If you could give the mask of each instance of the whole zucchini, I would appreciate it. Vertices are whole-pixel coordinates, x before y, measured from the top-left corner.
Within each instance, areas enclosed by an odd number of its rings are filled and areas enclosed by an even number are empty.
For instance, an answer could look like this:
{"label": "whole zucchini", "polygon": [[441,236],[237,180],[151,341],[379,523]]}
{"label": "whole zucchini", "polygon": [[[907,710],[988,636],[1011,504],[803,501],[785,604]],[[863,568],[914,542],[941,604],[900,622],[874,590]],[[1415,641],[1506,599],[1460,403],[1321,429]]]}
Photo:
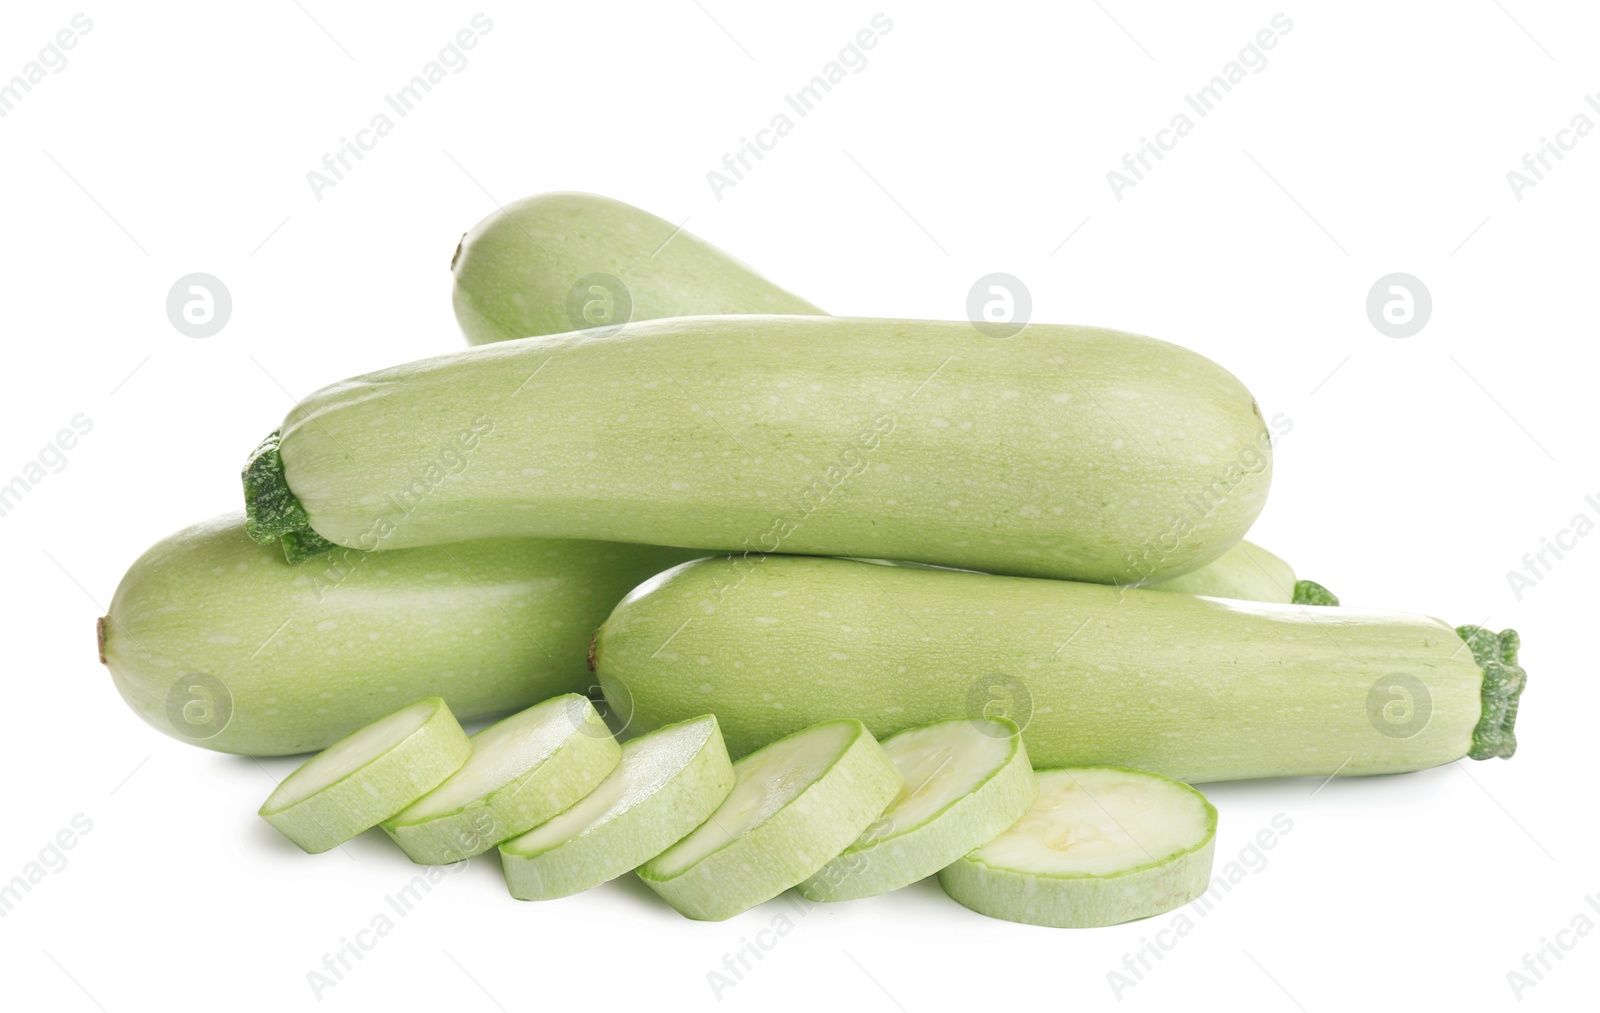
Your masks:
{"label": "whole zucchini", "polygon": [[524,198],[496,211],[463,236],[453,260],[453,304],[458,323],[471,345],[663,317],[737,313],[823,314],[819,308],[766,280],[741,262],[672,223],[624,203],[596,195],[558,192]]}
{"label": "whole zucchini", "polygon": [[1255,603],[1073,583],[788,556],[699,559],[652,578],[622,601],[597,633],[592,658],[613,709],[640,732],[711,710],[735,757],[815,722],[846,715],[862,719],[877,737],[940,719],[1001,715],[1018,722],[1035,767],[1102,765],[1138,767],[1190,782],[1286,775],[1373,774],[1415,770],[1470,757],[1511,756],[1522,670],[1516,666],[1517,635],[1463,627],[1460,632],[1433,618],[1405,614]]}
{"label": "whole zucchini", "polygon": [[317,750],[420,697],[441,696],[460,719],[518,709],[553,695],[588,689],[585,654],[592,631],[619,598],[642,579],[693,555],[682,550],[591,542],[505,539],[367,555],[351,551],[334,552],[305,567],[289,566],[278,551],[250,540],[238,515],[226,515],[181,530],[147,550],[126,573],[99,628],[101,654],[121,695],[141,718],[173,738],[225,752],[275,756]]}
{"label": "whole zucchini", "polygon": [[[452,263],[457,320],[470,345],[616,322],[616,298],[628,301],[624,309],[632,321],[676,316],[775,313],[826,315],[824,311],[776,287],[749,267],[681,228],[631,205],[597,195],[558,192],[526,197],[487,217],[464,236]],[[1153,589],[1262,601],[1338,604],[1338,599],[1312,581],[1297,581],[1289,563],[1248,541],[1240,541],[1217,559],[1183,576],[1141,585]],[[573,290],[583,278],[594,278],[599,286],[582,305],[591,316],[573,317]],[[603,276],[621,282],[622,292],[611,292],[598,282]],[[574,287],[563,289],[563,269]]]}
{"label": "whole zucchini", "polygon": [[263,542],[287,535],[292,556],[334,543],[364,550],[507,536],[586,538],[703,548],[893,558],[990,571],[1111,583],[1162,579],[1201,567],[1240,539],[1264,504],[1270,479],[1272,442],[1255,402],[1236,378],[1202,356],[1150,338],[1088,327],[1033,325],[1009,340],[991,339],[964,323],[791,316],[677,318],[483,346],[376,372],[324,388],[301,401],[247,462],[244,479],[250,533]]}

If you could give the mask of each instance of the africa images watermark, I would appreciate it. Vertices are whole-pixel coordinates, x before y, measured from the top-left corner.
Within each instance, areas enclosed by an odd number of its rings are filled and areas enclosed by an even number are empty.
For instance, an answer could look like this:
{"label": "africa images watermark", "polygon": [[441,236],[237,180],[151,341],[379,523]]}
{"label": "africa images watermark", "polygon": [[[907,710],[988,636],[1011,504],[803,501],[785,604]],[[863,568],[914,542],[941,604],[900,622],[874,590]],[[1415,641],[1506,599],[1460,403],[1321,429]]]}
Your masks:
{"label": "africa images watermark", "polygon": [[418,906],[447,876],[456,875],[468,868],[469,862],[464,861],[449,865],[433,865],[416,875],[397,891],[384,895],[383,904],[370,918],[366,926],[347,936],[341,936],[339,948],[324,954],[321,965],[307,971],[305,977],[314,997],[320,1002],[328,992],[344,981],[357,965],[397,928],[400,921],[410,916]]}
{"label": "africa images watermark", "polygon": [[1273,850],[1294,828],[1293,821],[1283,813],[1277,813],[1238,853],[1214,874],[1206,892],[1172,915],[1167,926],[1140,938],[1141,948],[1124,954],[1121,966],[1108,971],[1106,977],[1115,998],[1121,1002],[1125,993],[1139,985],[1170,952],[1197,927],[1198,921],[1208,917],[1236,888],[1250,877],[1263,871],[1268,865],[1267,851]]}
{"label": "africa images watermark", "polygon": [[[468,65],[467,51],[475,48],[482,37],[492,32],[495,23],[486,15],[479,12],[470,19],[469,27],[461,29],[418,73],[393,93],[382,96],[385,105],[399,120],[409,116],[433,90],[450,76],[462,72]],[[341,136],[339,147],[323,156],[321,168],[308,171],[306,177],[314,198],[320,202],[326,190],[336,187],[395,127],[396,119],[391,118],[388,111],[380,110],[371,117],[368,126],[355,131],[355,137]]]}
{"label": "africa images watermark", "polygon": [[37,856],[24,864],[20,872],[4,883],[0,883],[0,918],[8,917],[21,902],[50,875],[60,873],[69,864],[66,852],[75,848],[83,837],[94,829],[94,822],[83,813],[78,813],[38,851]]}
{"label": "africa images watermark", "polygon": [[[1595,130],[1595,123],[1587,113],[1581,111],[1571,117],[1567,127],[1557,130],[1553,140],[1547,136],[1540,137],[1540,147],[1523,155],[1521,168],[1507,171],[1506,178],[1515,199],[1520,203],[1524,198],[1524,192],[1535,187],[1546,178],[1565,157],[1577,147],[1579,141]],[[1583,100],[1596,114],[1600,114],[1600,96],[1585,93]]]}
{"label": "africa images watermark", "polygon": [[60,74],[69,63],[66,52],[75,48],[82,37],[91,33],[95,23],[82,13],[77,13],[70,19],[68,27],[60,29],[39,51],[36,57],[25,64],[19,73],[0,84],[0,120],[13,113],[17,105],[51,74]]}
{"label": "africa images watermark", "polygon": [[442,445],[436,455],[421,468],[413,470],[407,485],[388,494],[384,499],[388,509],[374,518],[356,540],[357,545],[333,549],[321,567],[311,575],[312,590],[318,601],[349,577],[369,553],[378,550],[421,505],[429,496],[453,476],[462,475],[470,462],[469,455],[477,450],[483,437],[493,432],[495,423],[488,415],[480,414],[472,419],[466,428]]}
{"label": "africa images watermark", "polygon": [[1590,494],[1583,499],[1588,511],[1580,510],[1570,519],[1569,524],[1549,536],[1541,536],[1541,548],[1523,554],[1521,561],[1523,569],[1507,569],[1506,580],[1517,602],[1522,601],[1526,591],[1535,587],[1551,574],[1558,563],[1579,546],[1580,541],[1597,528],[1596,518],[1600,516],[1600,495]]}
{"label": "africa images watermark", "polygon": [[1155,540],[1147,539],[1136,552],[1130,552],[1127,557],[1129,569],[1139,576],[1131,583],[1140,584],[1161,572],[1173,556],[1179,553],[1200,528],[1248,477],[1260,474],[1270,466],[1272,449],[1280,439],[1294,430],[1294,420],[1283,413],[1277,413],[1260,433],[1256,442],[1242,449],[1212,482],[1192,493],[1184,502],[1184,511],[1173,515],[1165,532]]}
{"label": "africa images watermark", "polygon": [[[1252,74],[1259,74],[1269,65],[1266,52],[1277,47],[1280,40],[1292,32],[1295,23],[1283,13],[1277,13],[1238,53],[1237,57],[1224,65],[1220,72],[1193,93],[1183,95],[1184,105],[1202,119],[1210,115],[1232,91]],[[1187,111],[1181,110],[1170,118],[1169,126],[1155,132],[1155,138],[1141,137],[1139,147],[1123,156],[1121,168],[1109,170],[1106,177],[1116,201],[1122,201],[1124,191],[1135,187],[1195,128],[1196,122]]]}
{"label": "africa images watermark", "polygon": [[[1506,979],[1516,1000],[1522,1001],[1526,993],[1545,981],[1547,975],[1577,947],[1580,942],[1595,930],[1597,921],[1581,908],[1569,920],[1569,924],[1555,933],[1553,939],[1548,936],[1541,936],[1539,947],[1530,953],[1524,953],[1521,969],[1514,968],[1506,972]],[[1583,896],[1582,901],[1596,916],[1600,916],[1600,892]]]}
{"label": "africa images watermark", "polygon": [[799,120],[809,116],[831,92],[851,75],[861,73],[868,64],[867,51],[875,48],[882,37],[891,33],[895,23],[882,13],[877,13],[870,19],[869,26],[859,30],[819,72],[794,92],[783,96],[784,108],[772,116],[767,126],[756,131],[754,138],[741,136],[740,147],[723,155],[721,170],[710,169],[705,176],[715,198],[720,202],[724,191],[735,187],[769,153],[796,127],[796,120],[789,115],[791,110]]}
{"label": "africa images watermark", "polygon": [[29,493],[51,475],[64,471],[69,462],[67,455],[76,448],[81,438],[93,431],[95,422],[83,412],[72,416],[68,427],[61,428],[50,441],[44,445],[34,459],[27,461],[16,475],[0,486],[0,518],[9,516]]}

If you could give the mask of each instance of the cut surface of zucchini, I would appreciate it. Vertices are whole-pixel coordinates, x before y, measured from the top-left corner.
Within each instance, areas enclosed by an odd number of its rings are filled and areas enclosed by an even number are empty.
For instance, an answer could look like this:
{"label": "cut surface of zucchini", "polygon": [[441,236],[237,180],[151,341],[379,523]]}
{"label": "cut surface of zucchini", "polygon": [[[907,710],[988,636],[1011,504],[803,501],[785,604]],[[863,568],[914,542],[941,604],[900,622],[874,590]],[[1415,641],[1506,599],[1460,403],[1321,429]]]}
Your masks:
{"label": "cut surface of zucchini", "polygon": [[465,762],[472,749],[468,739],[442,698],[425,698],[351,733],[301,765],[278,785],[257,813],[306,852],[319,853],[341,844],[394,815],[443,782]]}
{"label": "cut surface of zucchini", "polygon": [[593,706],[582,694],[565,694],[540,703],[492,725],[471,737],[472,754],[462,767],[432,791],[382,823],[385,830],[411,859],[421,864],[446,864],[475,856],[551,818],[592,791],[617,764],[622,750]]}
{"label": "cut surface of zucchini", "polygon": [[623,744],[620,763],[595,790],[562,813],[522,835],[502,843],[499,848],[508,889],[519,900],[543,900],[566,896],[594,887],[634,869],[673,845],[704,823],[733,787],[735,775],[714,716],[707,715],[657,730]]}
{"label": "cut surface of zucchini", "polygon": [[868,897],[894,890],[929,876],[1001,833],[1025,813],[1037,795],[1037,784],[1017,725],[1006,719],[960,718],[908,729],[883,741],[882,746],[904,777],[904,785],[894,801],[857,841],[798,887],[800,893],[814,901],[836,901]]}
{"label": "cut surface of zucchini", "polygon": [[1159,775],[1120,768],[1058,768],[1037,772],[1039,795],[1026,814],[998,837],[940,871],[939,880],[948,895],[973,911],[1007,920],[1056,927],[1089,927],[1115,924],[1172,910],[1204,894],[1209,884],[1216,826],[1216,809],[1194,788]]}
{"label": "cut surface of zucchini", "polygon": [[840,719],[811,726],[749,754],[734,765],[736,781],[731,793],[699,828],[638,870],[639,877],[684,915],[701,920],[722,920],[774,897],[809,877],[853,842],[897,795],[903,781],[902,775],[861,721]]}

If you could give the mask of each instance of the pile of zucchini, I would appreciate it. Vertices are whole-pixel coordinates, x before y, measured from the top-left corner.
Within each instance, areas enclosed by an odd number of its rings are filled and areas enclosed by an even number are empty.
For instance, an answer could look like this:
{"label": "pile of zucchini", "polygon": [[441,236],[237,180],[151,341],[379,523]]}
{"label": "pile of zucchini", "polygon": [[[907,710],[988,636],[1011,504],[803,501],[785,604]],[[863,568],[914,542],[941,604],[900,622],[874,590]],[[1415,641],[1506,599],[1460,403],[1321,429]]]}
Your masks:
{"label": "pile of zucchini", "polygon": [[[1035,324],[998,338],[969,323],[832,317],[673,224],[604,197],[548,193],[505,207],[465,235],[453,261],[455,314],[472,348],[347,379],[307,396],[246,459],[244,511],[181,529],[135,561],[98,626],[99,654],[131,709],[158,730],[209,749],[260,756],[322,751],[280,783],[259,814],[308,852],[322,852],[379,825],[414,862],[442,865],[498,849],[511,895],[531,901],[570,895],[631,871],[690,918],[724,919],[792,888],[819,903],[875,896],[935,874],[950,897],[983,914],[1046,926],[1102,926],[1171,910],[1208,890],[1217,812],[1189,783],[1289,775],[1382,774],[1513,754],[1522,672],[1516,636],[1416,615],[1353,609],[1244,536],[1265,503],[1272,471],[1272,432],[1250,392],[1221,366],[1175,345],[1107,329]],[[501,717],[469,738],[461,720]]]}

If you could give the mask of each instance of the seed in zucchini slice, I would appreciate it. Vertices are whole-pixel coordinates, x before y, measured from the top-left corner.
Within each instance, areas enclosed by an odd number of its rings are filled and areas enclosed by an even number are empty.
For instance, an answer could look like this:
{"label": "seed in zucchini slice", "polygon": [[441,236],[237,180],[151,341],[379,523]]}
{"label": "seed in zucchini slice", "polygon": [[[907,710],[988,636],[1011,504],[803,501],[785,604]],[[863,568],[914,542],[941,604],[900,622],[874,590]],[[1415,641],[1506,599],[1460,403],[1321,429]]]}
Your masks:
{"label": "seed in zucchini slice", "polygon": [[701,920],[723,920],[763,902],[807,879],[857,839],[895,797],[904,782],[901,773],[863,724],[855,720],[835,720],[811,726],[752,753],[733,765],[737,780],[730,794],[699,828],[637,871],[640,878],[685,916]]}
{"label": "seed in zucchini slice", "polygon": [[596,789],[563,813],[498,847],[510,894],[521,900],[544,900],[567,896],[599,885],[638,867],[680,840],[703,823],[732,790],[735,775],[714,716],[706,715],[652,732],[623,744],[620,763]]}
{"label": "seed in zucchini slice", "polygon": [[949,896],[970,909],[995,918],[1051,927],[1090,927],[1112,925],[1172,910],[1204,894],[1210,882],[1217,814],[1205,797],[1189,786],[1155,774],[1119,768],[1058,768],[1037,772],[1039,795],[1026,814],[998,837],[940,871],[939,882]]}
{"label": "seed in zucchini slice", "polygon": [[873,896],[901,888],[933,874],[1003,831],[1025,813],[1037,794],[1036,782],[1017,725],[1006,719],[977,718],[948,720],[905,730],[883,741],[882,746],[905,778],[904,787],[882,816],[852,845],[798,887],[800,893],[813,901],[840,901]]}
{"label": "seed in zucchini slice", "polygon": [[308,760],[282,781],[258,811],[261,817],[310,854],[326,851],[364,832],[422,797],[460,768],[471,752],[469,740],[442,699],[427,697],[354,732]]}
{"label": "seed in zucchini slice", "polygon": [[412,860],[420,864],[446,864],[472,857],[555,816],[592,791],[617,765],[622,750],[591,703],[581,694],[566,694],[543,702],[488,727],[471,738],[472,754],[455,774],[402,811],[383,822],[384,829]]}

